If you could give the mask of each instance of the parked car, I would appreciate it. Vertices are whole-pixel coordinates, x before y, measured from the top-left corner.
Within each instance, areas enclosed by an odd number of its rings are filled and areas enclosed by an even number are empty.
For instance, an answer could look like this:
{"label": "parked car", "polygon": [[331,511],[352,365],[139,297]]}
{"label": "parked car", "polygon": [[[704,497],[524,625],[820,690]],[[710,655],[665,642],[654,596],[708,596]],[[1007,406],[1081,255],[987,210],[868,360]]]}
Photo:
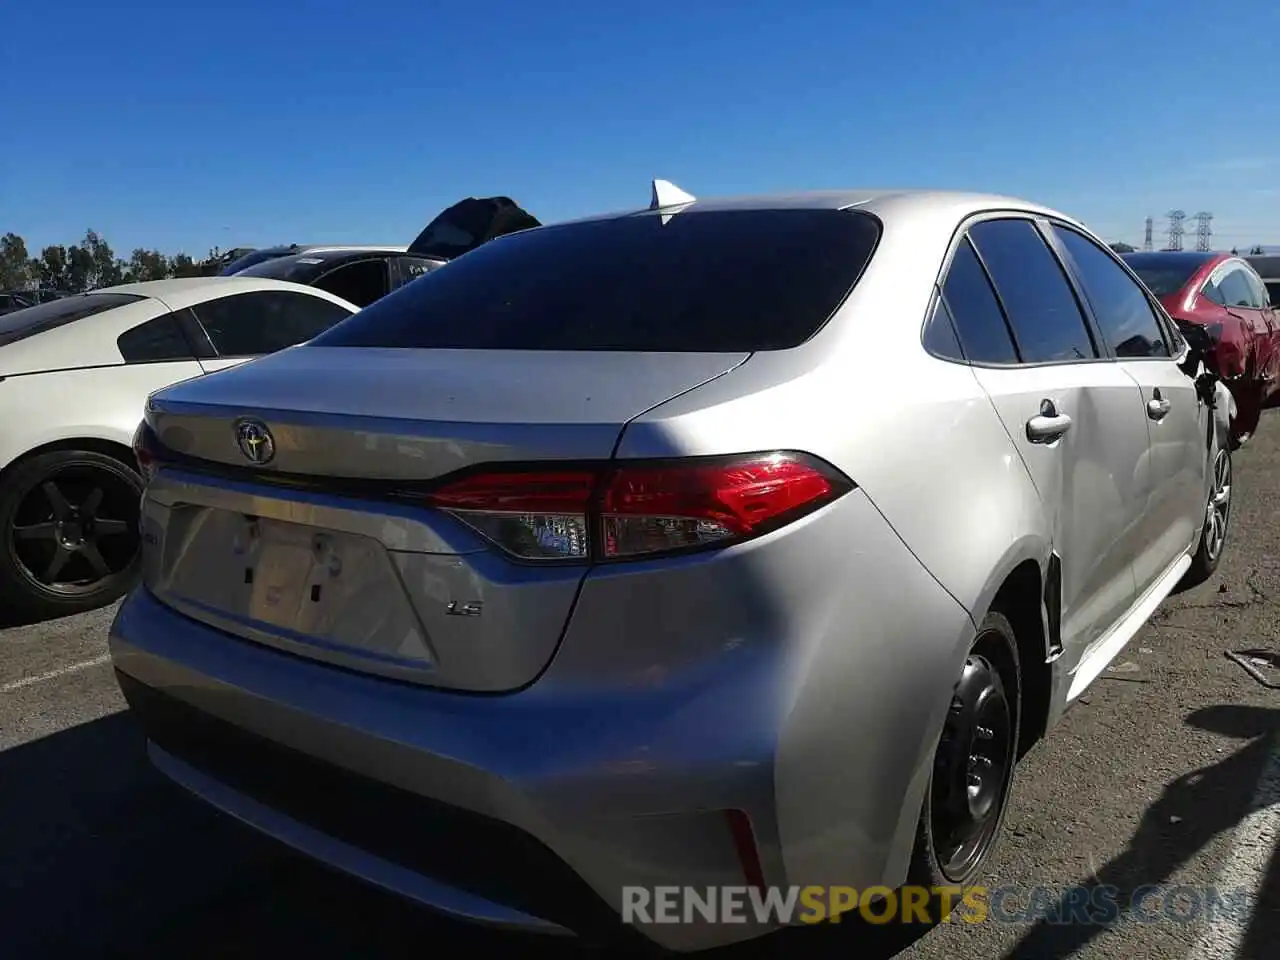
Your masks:
{"label": "parked car", "polygon": [[1126,254],[1125,260],[1177,321],[1203,326],[1216,341],[1211,361],[1231,390],[1238,412],[1231,428],[1234,443],[1246,441],[1257,428],[1262,410],[1274,400],[1280,379],[1280,317],[1273,308],[1263,281],[1245,259],[1231,254],[1175,251]]}
{"label": "parked car", "polygon": [[489,240],[516,230],[539,226],[539,222],[507,197],[482,198],[468,198],[440,212],[408,247],[306,246],[291,245],[256,249],[235,260],[222,271],[222,275],[267,277],[316,286],[363,307]]}
{"label": "parked car", "polygon": [[309,338],[355,312],[355,306],[321,290],[265,279],[197,278],[129,284],[67,297],[6,315],[0,321],[0,581],[0,610],[44,618],[96,607],[118,598],[136,579],[138,567],[138,500],[141,483],[130,445],[150,391],[238,363]]}
{"label": "parked car", "polygon": [[[224,271],[224,276],[269,278],[298,283],[326,290],[360,307],[367,306],[393,290],[439,265],[437,261],[407,255],[405,247],[330,246],[301,248],[297,251],[271,255],[234,272]],[[258,256],[256,252],[241,260]]]}
{"label": "parked car", "polygon": [[[162,771],[211,804],[325,862],[450,913],[520,927],[601,935],[617,928],[625,885],[974,884],[999,834],[1015,762],[1112,663],[1171,589],[1210,576],[1225,546],[1232,491],[1226,390],[1202,368],[1207,338],[1186,339],[1133,273],[1078,221],[1017,199],[961,194],[844,192],[707,202],[659,185],[651,209],[526,230],[484,244],[297,349],[153,394],[134,446],[148,478],[143,506],[144,584],[123,603],[109,634],[118,680]],[[661,946],[686,951],[763,934],[761,925],[641,923],[634,926]]]}

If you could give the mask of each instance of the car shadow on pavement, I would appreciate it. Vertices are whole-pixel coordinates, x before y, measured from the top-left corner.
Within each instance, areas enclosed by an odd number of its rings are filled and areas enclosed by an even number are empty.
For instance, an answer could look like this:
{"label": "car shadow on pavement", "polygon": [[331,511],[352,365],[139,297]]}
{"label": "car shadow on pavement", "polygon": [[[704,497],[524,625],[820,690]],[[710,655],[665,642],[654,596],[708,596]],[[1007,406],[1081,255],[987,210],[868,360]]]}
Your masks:
{"label": "car shadow on pavement", "polygon": [[[1178,870],[1215,838],[1236,828],[1253,810],[1255,786],[1280,744],[1280,710],[1240,705],[1222,705],[1194,711],[1187,719],[1189,725],[1245,741],[1246,745],[1220,762],[1184,775],[1169,783],[1145,814],[1126,850],[1104,865],[1084,886],[1092,891],[1111,888],[1120,913],[1093,923],[1070,922],[1078,909],[1064,898],[1042,918],[1005,954],[1006,960],[1058,960],[1074,956],[1110,926],[1131,920],[1124,910],[1144,887],[1168,883]],[[1240,958],[1268,956],[1280,932],[1280,892],[1280,852],[1271,860],[1269,888],[1253,910],[1245,938],[1256,950],[1243,949]],[[1146,908],[1155,911],[1161,910],[1158,892]],[[1257,952],[1257,944],[1271,945],[1267,952]]]}
{"label": "car shadow on pavement", "polygon": [[[183,957],[188,960],[234,956],[239,960],[299,955],[318,960],[366,956],[383,958],[458,957],[483,953],[527,958],[621,957],[616,948],[560,939],[512,934],[454,921],[326,869],[257,834],[193,798],[155,771],[146,757],[145,740],[127,710],[0,752],[0,918],[4,956],[31,958]],[[787,930],[782,936],[713,952],[718,959],[776,956],[792,945],[805,956],[846,958],[852,953],[875,960],[894,956],[927,930],[919,926],[872,926],[855,920],[823,929]]]}
{"label": "car shadow on pavement", "polygon": [[125,711],[0,752],[0,926],[3,956],[27,958],[204,957],[271,958],[297,954],[313,958],[386,957],[459,956],[480,951],[518,956],[581,957],[583,949],[567,949],[565,941],[515,936],[451,921],[309,862],[188,796],[151,767],[137,723]]}

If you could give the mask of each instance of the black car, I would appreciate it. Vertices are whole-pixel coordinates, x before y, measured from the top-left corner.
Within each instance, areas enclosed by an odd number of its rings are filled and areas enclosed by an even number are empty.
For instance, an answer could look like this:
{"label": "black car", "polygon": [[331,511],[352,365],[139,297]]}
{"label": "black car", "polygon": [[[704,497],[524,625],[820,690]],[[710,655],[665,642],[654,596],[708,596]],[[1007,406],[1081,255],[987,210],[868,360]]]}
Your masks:
{"label": "black car", "polygon": [[220,274],[273,278],[314,286],[334,294],[361,308],[487,241],[514,231],[540,226],[539,222],[507,197],[468,198],[448,208],[431,221],[409,247],[382,247],[299,245],[276,246],[250,251],[226,266]]}
{"label": "black car", "polygon": [[319,246],[315,247],[300,247],[295,251],[287,250],[282,254],[269,256],[235,271],[235,275],[270,278],[314,286],[336,295],[358,307],[365,307],[406,283],[442,265],[446,261],[407,254],[406,248],[343,246]]}

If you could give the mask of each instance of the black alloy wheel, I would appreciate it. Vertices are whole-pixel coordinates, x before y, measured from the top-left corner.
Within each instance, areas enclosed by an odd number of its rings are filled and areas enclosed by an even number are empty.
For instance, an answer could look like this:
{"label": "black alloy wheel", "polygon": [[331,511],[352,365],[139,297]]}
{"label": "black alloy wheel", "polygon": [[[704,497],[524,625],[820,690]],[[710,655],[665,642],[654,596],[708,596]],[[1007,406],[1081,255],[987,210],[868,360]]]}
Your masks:
{"label": "black alloy wheel", "polygon": [[21,614],[42,619],[91,609],[112,602],[133,586],[140,563],[139,513],[142,483],[137,473],[117,459],[95,451],[55,451],[23,461],[6,473],[0,485],[0,591],[6,608],[15,607]]}

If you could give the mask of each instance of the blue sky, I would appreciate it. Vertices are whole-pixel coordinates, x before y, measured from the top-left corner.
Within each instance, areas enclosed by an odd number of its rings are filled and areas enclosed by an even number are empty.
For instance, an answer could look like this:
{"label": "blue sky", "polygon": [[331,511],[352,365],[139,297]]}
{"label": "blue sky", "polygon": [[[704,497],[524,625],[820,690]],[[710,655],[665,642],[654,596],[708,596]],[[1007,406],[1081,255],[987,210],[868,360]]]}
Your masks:
{"label": "blue sky", "polygon": [[235,0],[201,5],[66,0],[7,4],[0,44],[0,98],[6,107],[0,161],[0,230],[22,233],[30,247],[74,242],[93,226],[123,255],[137,245],[202,255],[209,247],[294,242],[408,242],[433,214],[462,196],[507,194],[545,221],[646,204],[650,178],[665,177],[700,195],[834,187],[920,186],[993,190],[1045,202],[1082,218],[1107,238],[1140,242],[1143,218],[1176,208],[1213,211],[1216,246],[1280,240],[1280,4],[1211,5],[1179,1],[971,2],[686,0],[680,4],[546,0],[345,3]]}

